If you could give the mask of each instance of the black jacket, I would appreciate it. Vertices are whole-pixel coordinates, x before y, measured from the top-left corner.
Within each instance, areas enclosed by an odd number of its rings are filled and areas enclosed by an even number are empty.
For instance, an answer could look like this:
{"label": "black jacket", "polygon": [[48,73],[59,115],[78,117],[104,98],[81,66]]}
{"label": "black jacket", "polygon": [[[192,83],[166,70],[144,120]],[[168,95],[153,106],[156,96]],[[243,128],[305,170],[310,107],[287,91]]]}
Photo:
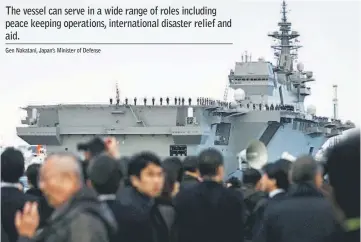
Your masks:
{"label": "black jacket", "polygon": [[39,208],[40,222],[39,228],[44,226],[46,221],[48,220],[52,213],[54,209],[51,207],[49,205],[46,199],[40,189],[36,188],[31,188],[25,192],[27,193],[25,194],[31,195],[37,197],[39,203],[38,210]]}
{"label": "black jacket", "polygon": [[27,201],[37,201],[37,197],[25,194],[18,189],[14,187],[1,187],[1,221],[3,229],[6,233],[10,242],[16,242],[18,237],[17,231],[15,227],[15,215],[18,210],[22,210],[24,206]]}
{"label": "black jacket", "polygon": [[1,242],[9,242],[9,239],[7,234],[4,229],[2,225],[1,226]]}
{"label": "black jacket", "polygon": [[308,184],[296,185],[289,191],[288,196],[278,202],[266,208],[261,227],[259,232],[255,237],[253,241],[258,242],[275,242],[273,241],[282,242],[322,242],[343,241],[340,237],[340,227],[337,222],[331,205],[316,188]]}
{"label": "black jacket", "polygon": [[177,242],[177,226],[175,222],[176,220],[176,211],[174,206],[172,200],[166,198],[160,197],[156,199],[151,212],[151,218],[153,230],[153,242]]}
{"label": "black jacket", "polygon": [[[35,237],[31,239],[31,241],[44,242],[109,242],[109,238],[115,234],[117,230],[117,226],[113,216],[107,205],[99,201],[95,192],[87,188],[83,188],[66,204],[62,207],[54,211],[54,212],[42,230],[39,230]],[[21,237],[18,242],[30,241]]]}
{"label": "black jacket", "polygon": [[153,242],[153,231],[151,217],[151,211],[154,204],[154,200],[139,192],[135,188],[131,187],[126,187],[120,192],[119,196],[119,200],[121,205],[119,211],[122,215],[119,219],[119,232],[123,242]]}
{"label": "black jacket", "polygon": [[287,193],[283,192],[281,192],[271,197],[267,196],[267,198],[259,202],[259,203],[255,209],[255,219],[252,231],[252,236],[253,236],[259,232],[264,215],[265,211],[274,204],[276,204],[278,203],[286,197],[287,197]]}
{"label": "black jacket", "polygon": [[29,188],[25,193],[26,194],[38,197],[43,197],[43,195],[40,189],[35,188],[31,187],[33,188]]}
{"label": "black jacket", "polygon": [[199,183],[199,180],[196,178],[187,174],[186,173],[183,177],[183,179],[180,186],[180,190],[183,190],[187,188]]}
{"label": "black jacket", "polygon": [[244,210],[242,193],[226,188],[221,184],[211,181],[205,181],[195,185],[189,189],[179,192],[175,200],[177,216],[176,223],[179,230],[179,242],[217,242],[221,241],[234,242],[242,242],[244,238],[243,229],[243,210]]}
{"label": "black jacket", "polygon": [[253,188],[249,187],[243,187],[243,191],[245,208],[245,226],[244,230],[245,236],[246,239],[251,240],[253,236],[253,229],[255,225],[257,217],[261,214],[260,210],[263,210],[265,205],[267,202],[268,198],[267,193],[259,191],[257,191]]}
{"label": "black jacket", "polygon": [[359,229],[352,231],[348,231],[344,233],[344,237],[343,242],[359,242],[360,240],[360,229]]}
{"label": "black jacket", "polygon": [[[119,201],[115,199],[109,199],[104,201],[108,206],[112,212],[117,223],[117,227],[119,228],[120,226],[120,219],[122,216],[121,209],[121,205]],[[117,233],[115,234],[111,237],[110,242],[118,242],[122,241],[120,230],[118,229]]]}

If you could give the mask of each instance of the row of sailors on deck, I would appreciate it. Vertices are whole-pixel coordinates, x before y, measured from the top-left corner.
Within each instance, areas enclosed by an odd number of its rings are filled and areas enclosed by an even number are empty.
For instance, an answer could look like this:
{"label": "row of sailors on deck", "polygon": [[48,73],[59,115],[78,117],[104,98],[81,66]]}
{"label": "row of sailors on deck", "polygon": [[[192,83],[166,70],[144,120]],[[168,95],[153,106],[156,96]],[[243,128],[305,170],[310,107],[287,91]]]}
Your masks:
{"label": "row of sailors on deck", "polygon": [[[278,105],[270,104],[271,105],[265,104],[258,104],[252,103],[242,104],[242,103],[238,106],[248,108],[248,109],[252,108],[254,110],[262,110],[271,111],[276,110],[295,111],[295,107],[292,105],[288,105],[276,104]],[[229,108],[231,107],[231,103],[213,99],[209,98],[198,97],[196,101],[197,101],[197,105],[204,106],[213,106]],[[186,101],[184,97],[174,97],[174,105],[180,105],[184,106]],[[313,115],[313,119],[324,123],[328,122],[329,118],[325,117],[321,117]],[[161,97],[158,104],[163,105],[163,101],[165,101],[166,105],[170,105],[170,100],[169,96],[164,99]],[[156,99],[153,97],[151,100],[153,106],[156,105]],[[191,106],[192,104],[192,99],[188,97],[188,105]],[[143,104],[147,106],[147,98],[143,98]],[[129,101],[128,98],[125,98],[125,105],[129,105]],[[136,96],[133,100],[135,105],[137,105],[138,98],[137,100]],[[116,101],[116,105],[120,105],[120,100],[119,97]],[[336,123],[341,123],[341,121],[333,119],[331,120]],[[110,98],[110,104],[113,105],[113,100],[114,99]]]}
{"label": "row of sailors on deck", "polygon": [[[197,98],[197,105],[213,105],[217,102],[216,101],[206,98]],[[185,105],[185,98],[183,97],[175,97],[174,100],[174,105]],[[164,99],[161,97],[159,100],[159,104],[162,105],[163,105],[163,101],[165,101],[167,106],[168,105],[170,104],[170,99],[171,98],[167,97]],[[155,105],[156,99],[153,97],[151,100],[153,106]],[[192,99],[190,98],[188,98],[188,105],[192,105]],[[144,98],[143,100],[143,104],[146,105],[147,105],[147,98]],[[129,101],[127,97],[125,100],[125,105],[129,105]],[[134,105],[137,105],[137,99],[136,97],[132,100],[134,100]],[[110,99],[110,104],[112,104],[112,99]],[[117,104],[119,104],[118,102],[117,100]]]}
{"label": "row of sailors on deck", "polygon": [[[197,98],[197,105],[201,105],[212,106],[216,105],[219,106],[227,106],[230,104],[227,102],[223,102],[219,100],[215,100],[210,98]],[[186,98],[182,97],[176,97],[175,96],[173,105],[185,105]],[[162,105],[164,101],[166,105],[170,105],[171,98],[167,97],[163,99],[162,96],[159,100],[159,104]],[[156,105],[156,99],[153,97],[151,100],[153,106]],[[138,99],[136,97],[132,100],[134,101],[134,105],[138,105],[137,104]],[[125,97],[125,105],[129,105],[129,99]],[[143,98],[143,104],[147,106],[147,98]],[[188,97],[188,105],[192,105],[192,99]],[[116,105],[120,105],[120,98],[116,99]],[[111,97],[109,101],[111,105],[113,104],[113,100]]]}
{"label": "row of sailors on deck", "polygon": [[[252,103],[242,104],[241,102],[240,107],[244,107],[251,108],[254,110],[280,110],[295,111],[295,107],[292,105],[288,105],[276,104],[278,105],[270,104],[272,105],[264,104],[258,104]],[[230,108],[231,104],[230,102],[226,102],[209,98],[197,97],[197,105],[206,106],[214,106]],[[185,97],[174,97],[174,105],[180,105],[185,106]],[[321,117],[313,115],[313,119],[325,123],[329,121],[329,118],[325,117]],[[170,100],[169,96],[164,99],[161,97],[158,104],[163,105],[163,101],[165,101],[166,105],[170,105]],[[156,105],[156,99],[153,97],[151,100],[153,106]],[[192,99],[188,97],[188,105],[191,106],[192,104]],[[143,104],[147,106],[147,98],[143,98]],[[129,105],[129,101],[128,98],[125,98],[125,105]],[[136,96],[133,100],[135,105],[137,105],[138,98],[137,100]],[[116,101],[116,105],[120,105],[120,100],[119,97]],[[341,123],[341,121],[339,120],[332,119],[333,122]],[[113,100],[114,99],[110,98],[110,104],[113,105]]]}
{"label": "row of sailors on deck", "polygon": [[26,175],[31,188],[24,192],[17,182],[24,173],[24,158],[21,152],[13,148],[7,148],[1,155],[1,242],[8,242],[244,242],[248,241],[261,242],[360,242],[360,130],[330,149],[325,158],[325,163],[316,162],[311,156],[300,156],[293,162],[283,159],[265,164],[260,170],[249,168],[238,170],[223,181],[225,175],[225,162],[222,154],[214,148],[205,149],[197,156],[188,156],[183,160],[178,157],[167,157],[162,159],[152,152],[144,151],[128,158],[124,157],[120,158],[118,143],[113,137],[97,138],[86,144],[79,145],[78,149],[84,149],[85,160],[79,160],[71,153],[57,153],[48,155],[43,164],[33,164],[27,168]]}
{"label": "row of sailors on deck", "polygon": [[266,111],[273,110],[284,110],[293,111],[295,110],[294,106],[290,105],[279,105],[281,104],[276,105],[270,104],[272,105],[264,104],[266,105],[260,104],[254,104],[247,103],[246,105],[242,104],[240,104],[240,107],[247,107],[248,109],[252,107],[254,111],[255,110],[257,109],[260,110],[268,110]]}
{"label": "row of sailors on deck", "polygon": [[[240,104],[240,107],[254,108],[252,109],[255,110],[259,107],[259,110],[285,110],[294,111],[294,106],[290,105],[275,105],[275,107],[272,103],[271,105],[265,104],[253,104],[247,103],[249,104]],[[197,105],[206,106],[215,106],[230,107],[231,102],[226,102],[209,98],[204,98],[201,97],[197,98]],[[183,97],[175,97],[174,100],[174,105],[180,105],[184,106],[185,104],[185,98]],[[170,103],[170,98],[166,96],[165,101],[168,106]],[[138,99],[136,97],[132,100],[134,101],[134,105],[138,105],[137,104]],[[153,106],[155,105],[156,99],[153,97],[151,100]],[[143,104],[147,106],[147,98],[143,98]],[[192,105],[192,99],[188,97],[188,105]],[[128,98],[125,98],[125,105],[129,105],[129,101]],[[160,105],[163,105],[163,99],[162,96],[159,100]],[[118,105],[120,104],[120,100],[118,98],[116,104]],[[110,104],[112,104],[114,100],[110,99]]]}
{"label": "row of sailors on deck", "polygon": [[315,120],[322,123],[328,123],[330,121],[335,124],[341,125],[342,123],[342,121],[338,119],[331,118],[331,119],[327,117],[319,116],[314,115],[313,118]]}
{"label": "row of sailors on deck", "polygon": [[328,117],[314,116],[313,115],[313,119],[319,122],[326,123],[330,120],[329,119]]}

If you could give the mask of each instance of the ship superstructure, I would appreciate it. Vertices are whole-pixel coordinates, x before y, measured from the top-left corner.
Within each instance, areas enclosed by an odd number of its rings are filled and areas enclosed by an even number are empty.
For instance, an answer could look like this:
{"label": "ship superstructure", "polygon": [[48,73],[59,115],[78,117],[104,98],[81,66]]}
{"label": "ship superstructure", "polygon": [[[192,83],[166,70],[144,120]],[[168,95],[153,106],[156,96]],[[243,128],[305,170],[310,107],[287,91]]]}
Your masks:
{"label": "ship superstructure", "polygon": [[[273,47],[276,60],[276,64],[260,59],[253,62],[248,54],[244,55],[241,62],[236,62],[235,68],[229,72],[227,88],[224,94],[224,100],[215,100],[211,98],[200,97],[195,100],[185,97],[166,97],[146,99],[140,98],[127,98],[120,101],[118,87],[115,103],[112,98],[108,104],[90,105],[47,105],[26,107],[27,117],[23,122],[28,127],[17,127],[17,135],[30,144],[46,144],[47,152],[62,151],[66,150],[76,152],[77,143],[88,140],[95,136],[113,135],[119,139],[122,155],[130,155],[142,150],[152,150],[161,156],[184,155],[196,155],[201,150],[208,147],[214,147],[220,150],[225,158],[226,172],[230,173],[239,167],[238,154],[247,147],[251,140],[260,140],[267,148],[269,162],[278,159],[285,150],[295,156],[302,154],[314,154],[328,138],[339,134],[344,130],[355,127],[351,122],[343,123],[336,116],[331,119],[316,116],[315,106],[304,107],[304,99],[311,94],[311,88],[306,85],[315,80],[311,71],[305,71],[302,63],[294,64],[297,57],[297,51],[300,47],[297,40],[299,33],[291,29],[291,23],[287,20],[286,2],[282,3],[282,19],[278,24],[280,30],[267,34],[278,42]],[[227,102],[228,88],[235,90],[234,102]]]}

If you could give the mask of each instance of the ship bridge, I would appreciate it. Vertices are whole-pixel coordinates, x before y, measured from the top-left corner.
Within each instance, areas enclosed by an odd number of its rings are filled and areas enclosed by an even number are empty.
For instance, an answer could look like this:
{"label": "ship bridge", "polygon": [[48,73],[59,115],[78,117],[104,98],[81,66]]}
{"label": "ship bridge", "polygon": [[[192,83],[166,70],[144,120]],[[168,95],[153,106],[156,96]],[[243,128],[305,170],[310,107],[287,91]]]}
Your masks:
{"label": "ship bridge", "polygon": [[273,70],[272,64],[261,59],[256,62],[236,62],[235,66],[234,71],[232,69],[229,75],[229,87],[233,89],[243,89],[246,94],[248,99],[254,102],[259,103],[268,103],[268,97],[274,95],[274,90],[276,86],[275,77]]}

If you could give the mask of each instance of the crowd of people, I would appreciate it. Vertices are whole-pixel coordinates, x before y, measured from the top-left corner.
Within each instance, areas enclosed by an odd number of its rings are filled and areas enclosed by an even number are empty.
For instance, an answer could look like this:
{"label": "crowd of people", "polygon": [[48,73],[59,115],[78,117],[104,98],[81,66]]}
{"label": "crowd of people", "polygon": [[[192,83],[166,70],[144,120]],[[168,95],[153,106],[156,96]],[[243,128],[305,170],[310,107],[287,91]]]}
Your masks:
{"label": "crowd of people", "polygon": [[[213,148],[205,149],[197,156],[189,156],[182,160],[177,157],[169,157],[163,160],[152,152],[141,152],[131,157],[121,157],[116,140],[111,137],[104,139],[97,138],[86,144],[80,144],[77,148],[85,153],[82,160],[70,153],[50,153],[42,164],[31,164],[24,173],[24,157],[20,151],[11,147],[5,149],[1,155],[1,242],[23,242],[27,241],[50,242],[213,242],[240,242],[244,241],[267,242],[355,242],[360,240],[360,131],[328,150],[325,163],[316,162],[311,156],[300,156],[293,162],[282,159],[268,163],[260,170],[249,168],[242,171],[242,179],[233,176],[225,181],[223,154]],[[18,181],[25,174],[28,180],[29,189],[25,191]]]}

